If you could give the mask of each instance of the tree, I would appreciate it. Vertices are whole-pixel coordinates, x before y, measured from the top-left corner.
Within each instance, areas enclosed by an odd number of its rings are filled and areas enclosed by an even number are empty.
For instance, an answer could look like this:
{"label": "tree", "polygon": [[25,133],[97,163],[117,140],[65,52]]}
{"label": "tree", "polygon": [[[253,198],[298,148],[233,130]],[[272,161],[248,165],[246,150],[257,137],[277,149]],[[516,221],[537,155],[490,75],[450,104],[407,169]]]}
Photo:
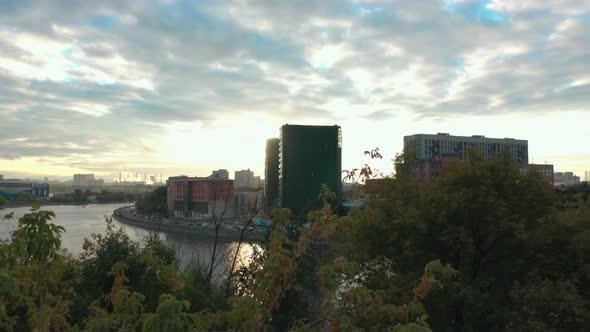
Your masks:
{"label": "tree", "polygon": [[553,281],[532,276],[524,284],[516,283],[510,291],[510,296],[512,304],[511,319],[507,325],[507,331],[581,331],[587,328],[590,317],[590,311],[588,307],[588,300],[583,298],[574,283],[568,280]]}
{"label": "tree", "polygon": [[18,196],[17,201],[23,203],[28,203],[32,201],[33,199],[32,194],[29,192],[20,192]]}
{"label": "tree", "polygon": [[[221,249],[214,247],[210,262],[181,270],[174,248],[153,233],[141,242],[133,241],[108,218],[106,232],[85,241],[83,254],[76,260],[60,248],[65,229],[51,222],[54,212],[40,210],[38,205],[20,219],[9,240],[0,240],[0,330],[13,331],[85,330],[94,331],[288,330],[299,331],[328,330],[454,331],[458,330],[555,331],[583,331],[590,323],[590,209],[583,191],[557,195],[537,173],[523,175],[507,155],[488,160],[476,152],[466,161],[449,163],[443,167],[441,176],[431,184],[414,179],[412,159],[400,154],[394,160],[395,172],[379,189],[379,195],[368,197],[365,210],[354,209],[342,217],[335,216],[331,204],[335,195],[325,186],[319,194],[325,206],[320,210],[310,212],[304,221],[294,220],[287,209],[274,210],[271,232],[248,266],[236,268],[237,253],[230,257],[232,262],[225,283],[216,283],[211,266],[219,263]],[[254,209],[243,227],[241,239],[246,239],[253,228]],[[217,243],[224,213],[214,216]]]}
{"label": "tree", "polygon": [[86,203],[87,201],[87,197],[84,192],[82,190],[78,188],[77,190],[76,188],[73,194],[73,202],[81,204],[82,203]]}
{"label": "tree", "polygon": [[[231,255],[231,262],[227,270],[227,275],[225,283],[225,288],[224,295],[226,299],[233,293],[232,289],[235,285],[233,281],[237,273],[236,268],[238,260],[242,246],[254,232],[258,230],[258,225],[254,222],[254,218],[260,213],[261,209],[255,205],[249,212],[248,218],[239,221],[241,221],[239,237],[237,241],[237,245],[234,251]],[[259,191],[254,202],[258,202]]]}
{"label": "tree", "polygon": [[[543,265],[563,262],[564,270],[546,265],[548,271],[554,272],[550,277],[553,283],[567,275],[568,271],[580,271],[579,262],[568,262],[543,248],[544,258],[537,257],[537,252],[556,234],[546,231],[556,217],[553,207],[555,197],[551,187],[537,174],[522,175],[516,165],[506,153],[488,161],[479,152],[471,152],[469,160],[452,162],[443,167],[442,175],[432,183],[423,183],[412,177],[412,162],[402,155],[395,159],[396,172],[392,180],[385,183],[379,199],[369,199],[365,213],[352,212],[336,227],[335,239],[332,243],[334,251],[358,262],[366,262],[382,255],[395,263],[399,283],[410,282],[420,275],[419,267],[437,259],[458,271],[457,277],[443,289],[424,299],[423,303],[428,309],[430,325],[436,330],[448,331],[461,329],[482,330],[504,330],[511,319],[510,304],[515,300],[508,295],[515,283],[526,283],[530,272],[543,270]],[[573,231],[565,231],[564,243],[571,243]],[[575,292],[582,294],[583,290],[577,285]]]}
{"label": "tree", "polygon": [[[10,331],[33,330],[43,331],[67,329],[68,299],[72,296],[73,286],[76,281],[71,258],[60,253],[61,241],[60,236],[64,232],[64,228],[50,222],[54,216],[53,212],[40,210],[38,205],[34,205],[30,212],[19,219],[17,228],[12,232],[10,242],[0,244],[0,326],[4,330]],[[10,219],[13,215],[8,215],[3,219]]]}
{"label": "tree", "polygon": [[156,188],[153,192],[145,194],[136,201],[135,205],[137,209],[141,214],[150,215],[167,216],[168,211],[167,204],[167,187],[161,186]]}

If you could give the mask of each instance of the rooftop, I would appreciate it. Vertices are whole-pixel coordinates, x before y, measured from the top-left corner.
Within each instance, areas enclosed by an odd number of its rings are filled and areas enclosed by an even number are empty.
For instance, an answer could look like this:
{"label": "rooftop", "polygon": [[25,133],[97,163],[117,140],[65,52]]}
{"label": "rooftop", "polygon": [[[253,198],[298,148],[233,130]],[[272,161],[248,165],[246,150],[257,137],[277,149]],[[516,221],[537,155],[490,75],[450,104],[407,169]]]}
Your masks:
{"label": "rooftop", "polygon": [[527,142],[527,140],[521,139],[507,138],[509,137],[501,138],[487,137],[483,135],[459,136],[461,135],[451,135],[448,133],[442,133],[440,132],[436,134],[419,134],[407,135],[403,137],[405,138],[410,137],[421,136],[438,137],[442,136],[447,137],[452,137],[464,139],[478,139],[497,140],[507,140],[518,141]]}

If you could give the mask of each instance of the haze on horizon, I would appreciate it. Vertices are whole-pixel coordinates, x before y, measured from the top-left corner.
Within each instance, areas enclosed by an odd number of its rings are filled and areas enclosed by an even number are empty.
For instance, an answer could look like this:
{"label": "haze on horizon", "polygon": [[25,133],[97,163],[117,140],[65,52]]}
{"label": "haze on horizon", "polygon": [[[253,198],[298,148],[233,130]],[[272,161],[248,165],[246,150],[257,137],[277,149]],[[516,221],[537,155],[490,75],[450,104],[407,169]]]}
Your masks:
{"label": "haze on horizon", "polygon": [[456,135],[479,135],[528,139],[530,162],[555,164],[555,171],[573,171],[581,176],[590,165],[590,1],[555,0],[335,1],[209,1],[175,0],[42,1],[10,0],[0,2],[0,173],[8,177],[43,176],[70,178],[73,173],[93,173],[108,180],[117,177],[119,172],[208,175],[212,169],[225,168],[231,171],[249,168],[263,176],[265,139],[278,136],[281,124],[339,124],[343,131],[343,169],[362,166],[364,150],[379,147],[386,158],[375,166],[386,172],[391,171],[390,158],[402,150],[404,134],[447,132]]}

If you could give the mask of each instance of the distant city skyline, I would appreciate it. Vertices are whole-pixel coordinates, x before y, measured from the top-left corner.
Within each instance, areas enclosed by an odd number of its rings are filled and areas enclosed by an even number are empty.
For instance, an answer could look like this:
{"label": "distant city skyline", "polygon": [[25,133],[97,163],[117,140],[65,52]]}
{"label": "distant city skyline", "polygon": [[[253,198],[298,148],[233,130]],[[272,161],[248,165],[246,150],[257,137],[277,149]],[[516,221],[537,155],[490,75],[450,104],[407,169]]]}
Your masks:
{"label": "distant city skyline", "polygon": [[0,1],[0,173],[6,178],[45,177],[64,180],[78,173],[92,173],[108,182],[118,178],[119,172],[175,175],[208,176],[213,169],[227,169],[230,173],[247,168],[264,175],[265,139],[276,136],[282,124],[340,125],[343,133],[342,169],[357,168],[366,162],[363,152],[379,146],[385,159],[373,163],[386,174],[393,170],[390,159],[403,150],[403,136],[444,132],[465,136],[512,137],[529,141],[529,162],[555,164],[555,171],[571,171],[583,177],[590,166],[590,52],[590,3],[582,1],[491,0],[395,1],[366,0],[297,2],[160,0],[75,2]]}

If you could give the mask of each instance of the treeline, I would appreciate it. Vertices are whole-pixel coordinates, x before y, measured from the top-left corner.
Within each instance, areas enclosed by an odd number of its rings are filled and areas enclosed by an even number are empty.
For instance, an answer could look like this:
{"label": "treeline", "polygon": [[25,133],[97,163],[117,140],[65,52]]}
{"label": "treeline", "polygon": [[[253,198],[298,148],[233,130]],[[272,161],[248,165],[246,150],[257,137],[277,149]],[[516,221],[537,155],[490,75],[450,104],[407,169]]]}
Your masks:
{"label": "treeline", "polygon": [[136,201],[135,206],[138,212],[142,214],[147,215],[167,216],[168,212],[167,203],[167,187],[162,186],[160,187],[156,187],[154,191],[143,195]]}
{"label": "treeline", "polygon": [[[113,192],[106,190],[102,190],[99,192],[94,192],[88,189],[84,190],[80,189],[76,189],[75,191],[50,198],[49,202],[53,203],[74,204],[105,203],[112,203],[133,202],[140,199],[144,196],[151,194],[149,193],[135,193]],[[0,207],[5,206],[19,206],[23,204],[31,204],[34,200],[30,192],[22,192],[16,199],[10,200],[0,196]]]}
{"label": "treeline", "polygon": [[370,198],[364,210],[353,210],[342,218],[335,215],[331,205],[335,196],[325,186],[320,193],[325,208],[309,214],[305,221],[296,221],[287,210],[274,210],[273,227],[261,251],[255,250],[250,264],[229,271],[223,280],[214,282],[206,267],[195,264],[186,269],[180,268],[174,249],[153,235],[140,245],[108,221],[105,235],[96,235],[85,243],[83,255],[75,259],[60,248],[64,228],[51,224],[52,212],[35,210],[20,219],[11,239],[0,244],[0,330],[15,331],[83,330],[88,331],[211,331],[226,330],[257,331],[373,330],[420,331],[585,331],[590,323],[590,199],[579,194],[575,205],[563,205],[564,195],[555,192],[537,173],[522,174],[507,156],[487,161],[475,153],[469,161],[449,164],[435,183],[421,183],[411,177],[412,168],[400,157],[396,158],[396,171],[376,195]]}
{"label": "treeline", "polygon": [[105,203],[114,203],[131,202],[135,201],[141,197],[141,193],[135,193],[113,192],[106,190],[102,190],[99,192],[94,192],[88,189],[84,190],[78,188],[73,192],[51,198],[51,202],[62,203],[66,203],[87,204],[92,202]]}
{"label": "treeline", "polygon": [[[524,176],[506,154],[494,160],[485,160],[480,153],[473,152],[469,161],[457,161],[444,168],[441,176],[432,184],[421,183],[410,176],[413,170],[401,158],[397,158],[396,173],[381,189],[378,199],[372,199],[365,213],[353,213],[339,222],[340,236],[333,249],[338,255],[353,256],[360,262],[376,257],[386,257],[395,262],[397,277],[403,280],[413,280],[423,272],[421,266],[434,258],[449,264],[457,271],[456,277],[441,290],[430,295],[424,302],[429,314],[428,323],[436,331],[585,331],[590,324],[590,200],[583,186],[564,191],[556,191],[537,172]],[[384,280],[378,288],[386,292],[392,287]]]}

